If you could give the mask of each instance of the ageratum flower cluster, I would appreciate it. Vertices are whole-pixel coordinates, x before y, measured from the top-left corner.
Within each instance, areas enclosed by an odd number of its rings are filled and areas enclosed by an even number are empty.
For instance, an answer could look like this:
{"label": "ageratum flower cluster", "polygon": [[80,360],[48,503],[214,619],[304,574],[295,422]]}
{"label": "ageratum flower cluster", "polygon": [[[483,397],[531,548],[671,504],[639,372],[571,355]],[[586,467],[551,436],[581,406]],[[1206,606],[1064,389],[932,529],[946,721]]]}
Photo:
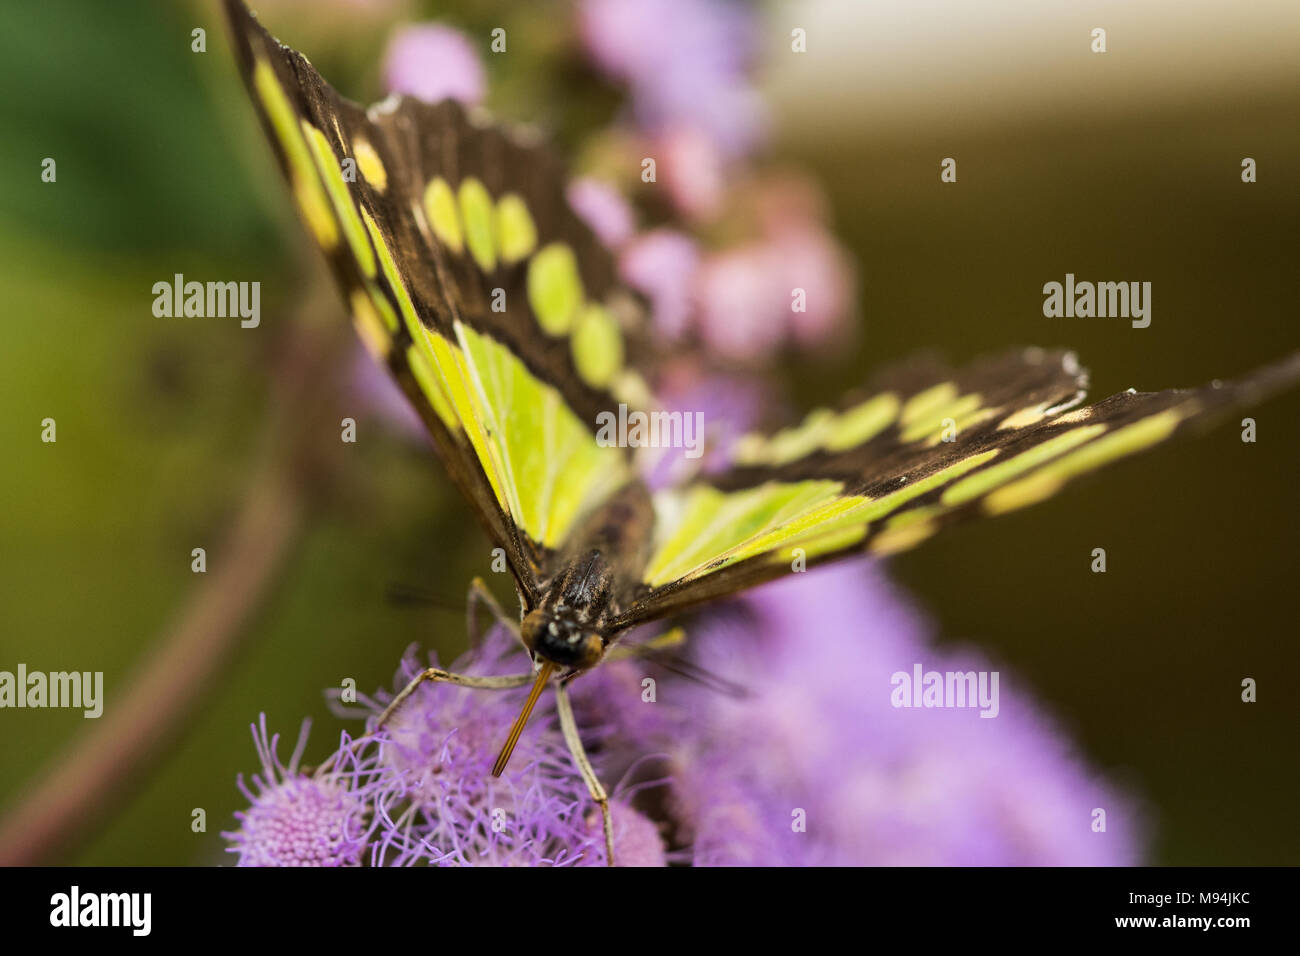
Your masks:
{"label": "ageratum flower cluster", "polygon": [[[986,721],[969,709],[901,710],[892,706],[890,675],[920,660],[962,671],[988,667],[974,652],[936,649],[922,620],[873,563],[851,562],[778,581],[700,624],[687,640],[691,664],[744,690],[731,694],[635,658],[604,664],[572,683],[579,728],[595,767],[613,793],[616,862],[622,865],[866,865],[1129,865],[1140,858],[1134,807],[1086,765],[1013,680],[1004,679],[999,716]],[[355,741],[344,734],[339,750],[310,775],[299,768],[303,739],[285,768],[263,723],[254,730],[263,771],[244,792],[251,803],[228,840],[241,865],[604,865],[599,814],[564,743],[550,696],[546,694],[504,777],[492,778],[491,765],[524,692],[478,690],[426,683],[400,708],[383,734],[372,727],[390,694],[364,699],[371,732]],[[503,629],[452,667],[477,674],[507,673],[527,662]],[[408,654],[393,685],[400,689],[419,667]],[[1094,809],[1106,809],[1107,828],[1094,831]]]}
{"label": "ageratum flower cluster", "polygon": [[[251,729],[263,772],[253,776],[250,788],[240,774],[236,784],[250,804],[248,810],[235,813],[240,828],[232,833],[222,833],[239,855],[241,866],[304,866],[331,867],[359,865],[366,845],[367,814],[346,773],[329,773],[314,777],[299,770],[310,723],[305,722],[287,767],[278,758],[279,735],[268,736],[264,714]],[[347,749],[339,755],[355,767]]]}
{"label": "ageratum flower cluster", "polygon": [[[277,737],[267,738],[264,717],[253,733],[263,768],[251,789],[239,784],[252,806],[237,815],[239,830],[225,835],[242,865],[485,865],[490,866],[605,865],[605,851],[599,814],[560,733],[552,699],[540,707],[515,753],[510,773],[498,779],[490,772],[503,735],[519,706],[519,693],[478,690],[426,683],[395,713],[381,733],[373,727],[391,694],[365,699],[371,732],[355,740],[344,734],[340,748],[311,775],[299,769],[305,733],[286,768],[276,758]],[[663,865],[665,853],[654,824],[617,799],[612,807],[617,855],[629,865]],[[526,665],[505,630],[497,628],[476,651],[457,660],[453,667],[466,673],[497,674]],[[402,662],[394,686],[399,690],[422,668],[410,654]]]}

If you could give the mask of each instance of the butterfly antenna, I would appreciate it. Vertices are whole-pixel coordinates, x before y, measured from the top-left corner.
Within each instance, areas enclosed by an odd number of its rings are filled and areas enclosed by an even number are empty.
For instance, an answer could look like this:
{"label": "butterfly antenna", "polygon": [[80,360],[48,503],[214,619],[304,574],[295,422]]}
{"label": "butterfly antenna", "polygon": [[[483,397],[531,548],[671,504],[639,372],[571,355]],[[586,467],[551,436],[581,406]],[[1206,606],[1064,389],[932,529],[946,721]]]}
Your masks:
{"label": "butterfly antenna", "polygon": [[698,684],[711,691],[739,700],[748,699],[750,695],[749,690],[743,685],[720,676],[680,656],[654,651],[650,651],[644,655],[646,659],[671,673]]}
{"label": "butterfly antenna", "polygon": [[556,665],[549,661],[544,663],[534,683],[524,706],[512,725],[508,738],[496,760],[492,772],[493,777],[501,777],[527,722],[542,692]]}
{"label": "butterfly antenna", "polygon": [[437,610],[460,614],[465,612],[465,599],[452,599],[427,589],[398,582],[393,582],[388,585],[385,591],[385,598],[389,604],[403,608],[421,606],[433,608]]}

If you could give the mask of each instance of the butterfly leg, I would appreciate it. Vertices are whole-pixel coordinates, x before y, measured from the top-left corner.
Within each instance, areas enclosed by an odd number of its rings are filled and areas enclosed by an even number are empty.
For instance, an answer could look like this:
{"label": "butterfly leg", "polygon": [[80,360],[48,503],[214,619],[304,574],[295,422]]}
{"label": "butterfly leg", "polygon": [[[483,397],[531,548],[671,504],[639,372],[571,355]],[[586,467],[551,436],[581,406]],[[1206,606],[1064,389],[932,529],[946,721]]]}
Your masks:
{"label": "butterfly leg", "polygon": [[509,629],[516,639],[520,639],[519,623],[517,619],[507,614],[481,577],[475,577],[471,583],[468,596],[468,635],[471,648],[477,647],[483,635],[479,630],[478,613],[480,607],[486,607],[496,622]]}
{"label": "butterfly leg", "polygon": [[535,675],[531,673],[497,676],[475,676],[459,674],[431,667],[420,672],[396,695],[380,716],[375,730],[382,729],[393,714],[421,684],[427,681],[444,682],[463,687],[503,690],[525,686],[534,680]]}
{"label": "butterfly leg", "polygon": [[607,855],[607,866],[613,866],[615,862],[612,821],[608,796],[587,757],[578,732],[565,682],[561,681],[556,686],[557,709],[563,734],[571,753],[578,765],[590,794],[600,808]]}

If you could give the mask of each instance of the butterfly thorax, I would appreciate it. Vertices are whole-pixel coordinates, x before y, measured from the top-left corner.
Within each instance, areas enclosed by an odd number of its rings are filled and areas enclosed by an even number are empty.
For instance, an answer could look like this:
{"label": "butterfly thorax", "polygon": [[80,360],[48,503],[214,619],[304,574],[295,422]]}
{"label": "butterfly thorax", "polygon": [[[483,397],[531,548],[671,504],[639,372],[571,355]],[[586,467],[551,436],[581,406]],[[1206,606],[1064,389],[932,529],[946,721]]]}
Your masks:
{"label": "butterfly thorax", "polygon": [[539,604],[527,613],[521,627],[523,639],[535,656],[576,672],[598,664],[607,648],[619,637],[620,628],[614,623],[620,618],[644,562],[652,511],[648,492],[640,482],[633,482],[611,497],[583,525],[576,537],[577,547],[557,562],[558,570],[543,583]]}
{"label": "butterfly thorax", "polygon": [[608,623],[618,611],[611,603],[614,585],[611,565],[597,549],[568,565],[549,585],[540,604],[525,616],[521,628],[523,640],[535,656],[574,671],[586,670],[600,661],[607,643]]}

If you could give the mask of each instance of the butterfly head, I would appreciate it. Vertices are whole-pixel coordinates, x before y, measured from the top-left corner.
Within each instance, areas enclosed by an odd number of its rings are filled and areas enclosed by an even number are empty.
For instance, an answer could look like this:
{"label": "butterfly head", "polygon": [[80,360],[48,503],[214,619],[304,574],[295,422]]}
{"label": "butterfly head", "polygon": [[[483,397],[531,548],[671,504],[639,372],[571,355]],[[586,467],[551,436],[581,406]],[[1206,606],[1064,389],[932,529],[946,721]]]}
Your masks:
{"label": "butterfly head", "polygon": [[526,616],[521,625],[522,638],[535,657],[573,671],[587,670],[599,663],[604,653],[606,642],[600,633],[591,627],[584,615],[562,603],[549,608],[537,608]]}

